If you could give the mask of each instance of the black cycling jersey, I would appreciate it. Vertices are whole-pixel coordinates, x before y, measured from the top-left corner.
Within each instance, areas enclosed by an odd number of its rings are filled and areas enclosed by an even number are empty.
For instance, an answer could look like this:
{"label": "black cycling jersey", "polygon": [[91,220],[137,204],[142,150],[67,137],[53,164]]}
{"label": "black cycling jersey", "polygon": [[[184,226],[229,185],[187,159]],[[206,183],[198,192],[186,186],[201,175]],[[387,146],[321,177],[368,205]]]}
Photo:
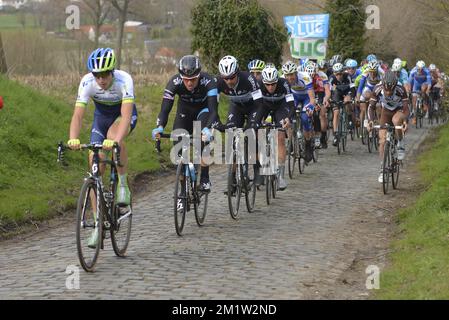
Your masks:
{"label": "black cycling jersey", "polygon": [[238,81],[235,88],[229,88],[225,81],[219,77],[217,86],[218,90],[218,93],[222,93],[229,97],[229,100],[233,103],[238,104],[243,106],[247,104],[251,104],[258,99],[262,98],[261,92],[256,79],[248,72],[242,71],[238,73]]}
{"label": "black cycling jersey", "polygon": [[217,109],[218,105],[217,98],[217,80],[205,72],[201,72],[199,78],[198,86],[191,92],[187,90],[180,75],[178,74],[172,77],[169,81],[165,89],[160,113],[157,120],[157,126],[165,127],[168,121],[168,117],[174,103],[175,95],[179,96],[177,113],[179,113],[181,109],[199,111],[203,109],[208,109],[209,116],[205,126],[210,127],[214,121],[217,121]]}
{"label": "black cycling jersey", "polygon": [[278,124],[283,120],[287,118],[291,118],[295,109],[294,98],[289,84],[286,79],[280,78],[277,83],[275,91],[271,95],[268,91],[264,83],[259,79],[258,84],[261,89],[263,100],[263,102],[259,110],[254,114],[252,118],[252,122],[256,124],[260,124],[263,118],[269,114],[270,112],[274,113],[275,122]]}
{"label": "black cycling jersey", "polygon": [[334,86],[336,86],[336,90],[345,92],[350,90],[350,88],[353,93],[355,93],[355,85],[350,75],[346,73],[343,73],[341,81],[338,81],[335,75],[336,74],[331,75],[329,82],[331,86],[331,89],[334,90]]}
{"label": "black cycling jersey", "polygon": [[218,78],[218,82],[217,86],[219,94],[222,93],[229,97],[230,102],[227,122],[225,126],[229,128],[236,127],[243,127],[246,118],[250,122],[252,114],[257,110],[259,105],[263,103],[261,90],[260,89],[255,78],[248,72],[238,72],[238,78],[237,83],[234,88],[230,88],[222,78]]}

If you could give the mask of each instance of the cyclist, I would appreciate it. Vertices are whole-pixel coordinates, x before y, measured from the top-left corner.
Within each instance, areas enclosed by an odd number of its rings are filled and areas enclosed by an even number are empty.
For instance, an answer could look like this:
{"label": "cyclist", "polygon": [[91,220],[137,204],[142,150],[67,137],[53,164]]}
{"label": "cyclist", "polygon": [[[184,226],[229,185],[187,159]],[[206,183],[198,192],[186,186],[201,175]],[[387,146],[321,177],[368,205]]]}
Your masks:
{"label": "cyclist", "polygon": [[[327,111],[330,106],[331,91],[330,89],[329,80],[325,72],[322,71],[324,66],[322,62],[320,67],[320,64],[315,65],[315,71],[313,75],[313,85],[314,91],[317,97],[317,105],[321,106],[319,118],[319,123],[315,123],[315,129],[317,136],[321,135],[320,140],[321,147],[324,149],[327,149],[327,132],[328,128],[327,115]],[[321,133],[318,131],[316,131],[320,129]]]}
{"label": "cyclist", "polygon": [[[405,125],[405,132],[407,128],[409,114],[408,99],[406,92],[403,86],[398,83],[398,79],[396,75],[393,71],[388,71],[385,75],[381,83],[376,86],[370,99],[369,108],[374,108],[378,102],[381,104],[382,110],[380,120],[380,125],[383,126],[388,123],[388,124],[398,126]],[[398,138],[398,160],[402,161],[405,156],[405,148],[403,140],[403,130],[396,130]],[[380,146],[379,149],[379,154],[382,162],[384,154],[384,147],[386,139],[386,130],[382,129],[379,133]],[[383,181],[383,168],[381,164],[381,171],[378,180],[381,184]],[[369,112],[369,117],[373,113]],[[371,121],[374,119],[370,118],[368,119]]]}
{"label": "cyclist", "polygon": [[[176,115],[173,126],[173,130],[182,129],[186,130],[191,136],[193,132],[193,125],[194,121],[200,121],[201,125],[203,142],[209,141],[211,137],[210,127],[220,126],[217,110],[218,105],[217,98],[217,80],[207,73],[201,71],[201,66],[199,58],[193,55],[186,55],[180,59],[179,66],[179,73],[173,76],[168,82],[164,92],[161,108],[157,121],[157,128],[153,129],[152,134],[153,139],[157,139],[167,125],[169,114],[172,109],[176,95],[179,96]],[[209,176],[209,167],[202,162],[201,169],[200,185],[199,190],[206,192],[211,192],[211,184]],[[177,207],[182,206],[182,201],[179,202]]]}
{"label": "cyclist", "polygon": [[248,69],[249,71],[253,76],[258,81],[262,79],[262,71],[265,67],[265,62],[261,60],[257,59],[253,59],[255,60],[250,61],[248,65]]}
{"label": "cyclist", "polygon": [[[381,69],[378,60],[371,60],[367,65],[363,74],[362,75],[358,88],[356,101],[360,103],[360,123],[369,130],[368,121],[365,121],[365,117],[367,109],[367,104],[371,97],[374,88],[381,80],[384,74],[383,70]],[[370,56],[368,56],[366,60],[370,60]]]}
{"label": "cyclist", "polygon": [[296,64],[289,61],[282,66],[283,73],[289,84],[293,95],[295,108],[299,108],[301,104],[301,125],[306,143],[306,157],[305,161],[308,162],[312,161],[313,157],[312,143],[313,131],[311,120],[315,107],[315,94],[313,88],[313,83],[312,78],[306,70],[312,73],[312,65],[297,68]]}
{"label": "cyclist", "polygon": [[[87,65],[89,72],[82,78],[79,88],[75,107],[70,126],[70,139],[67,146],[75,150],[80,148],[79,136],[83,119],[89,99],[92,98],[95,105],[94,117],[91,132],[90,143],[103,145],[104,150],[111,150],[116,142],[121,147],[121,162],[124,167],[117,167],[119,178],[116,203],[121,206],[129,206],[131,197],[127,179],[127,168],[128,160],[126,147],[124,141],[136,126],[137,120],[137,111],[135,103],[133,80],[129,74],[120,70],[115,70],[116,58],[114,51],[110,48],[98,48],[89,55]],[[89,247],[95,248],[98,242],[98,229],[95,228],[88,242]],[[92,152],[89,157],[89,162],[92,163]],[[104,166],[101,166],[100,172],[104,172]],[[106,155],[102,154],[100,158],[104,159]]]}
{"label": "cyclist", "polygon": [[444,81],[441,76],[440,72],[435,65],[436,64],[432,64],[429,66],[429,70],[431,74],[432,79],[431,88],[430,90],[432,99],[435,103],[436,100],[438,102],[444,94]]}
{"label": "cyclist", "polygon": [[413,94],[412,102],[412,106],[413,110],[416,110],[417,99],[419,94],[422,94],[424,99],[423,103],[424,107],[424,111],[426,112],[426,118],[428,118],[428,96],[430,92],[431,82],[431,78],[430,71],[426,67],[425,61],[420,60],[417,63],[415,68],[410,72],[409,81],[410,87]]}
{"label": "cyclist", "polygon": [[[256,112],[253,113],[251,122],[258,126],[263,122],[261,121],[271,113],[275,124],[287,130],[290,125],[290,119],[294,110],[294,99],[289,85],[286,79],[280,78],[277,70],[274,66],[270,66],[266,66],[262,72],[262,80],[258,82],[263,98],[263,103]],[[281,191],[286,189],[287,185],[285,178],[285,165],[286,157],[285,134],[278,134],[278,155],[279,171],[278,175],[279,179],[279,188]]]}
{"label": "cyclist", "polygon": [[[222,58],[219,63],[218,67],[220,75],[218,78],[218,94],[222,93],[230,98],[227,122],[225,128],[244,128],[246,118],[246,128],[254,128],[255,126],[250,124],[252,119],[251,115],[261,109],[259,107],[263,102],[262,97],[262,93],[257,83],[257,81],[249,72],[241,71],[236,58],[229,55]],[[261,185],[263,180],[259,173],[259,165],[254,165],[256,185]]]}
{"label": "cyclist", "polygon": [[[348,120],[352,116],[352,112],[351,107],[347,107],[347,106],[351,104],[352,98],[355,94],[355,86],[350,75],[344,72],[344,67],[342,63],[338,63],[333,66],[334,73],[329,80],[332,92],[332,100],[336,103],[344,101],[344,102],[348,111]],[[337,130],[339,122],[340,112],[339,108],[337,104],[333,105],[333,122],[334,132],[333,145],[336,146],[338,141],[337,134]]]}

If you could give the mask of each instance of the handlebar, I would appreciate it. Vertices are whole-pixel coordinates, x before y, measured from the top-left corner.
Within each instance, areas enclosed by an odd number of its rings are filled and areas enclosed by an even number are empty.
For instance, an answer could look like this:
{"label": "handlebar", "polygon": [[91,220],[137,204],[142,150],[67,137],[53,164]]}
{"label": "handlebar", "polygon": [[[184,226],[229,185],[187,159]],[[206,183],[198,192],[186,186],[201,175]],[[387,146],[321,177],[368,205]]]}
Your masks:
{"label": "handlebar", "polygon": [[[65,165],[64,160],[64,154],[66,150],[73,151],[79,151],[77,150],[73,150],[67,145],[60,141],[58,144],[58,155],[57,162],[63,165]],[[120,147],[118,143],[115,143],[112,149],[114,154],[114,164],[118,167],[123,167],[120,160]],[[79,150],[84,150],[99,151],[104,149],[102,144],[81,144]]]}

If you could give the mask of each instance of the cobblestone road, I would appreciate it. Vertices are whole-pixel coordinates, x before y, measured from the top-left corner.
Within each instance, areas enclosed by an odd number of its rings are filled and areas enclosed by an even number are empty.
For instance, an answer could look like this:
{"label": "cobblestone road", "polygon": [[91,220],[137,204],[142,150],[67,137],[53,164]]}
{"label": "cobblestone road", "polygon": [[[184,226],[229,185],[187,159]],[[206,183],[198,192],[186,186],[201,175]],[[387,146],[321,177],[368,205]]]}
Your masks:
{"label": "cobblestone road", "polygon": [[[135,206],[132,238],[126,259],[115,258],[110,244],[102,251],[94,274],[87,274],[80,268],[80,290],[66,289],[66,268],[70,265],[79,266],[76,253],[74,222],[22,239],[0,242],[0,299],[79,299],[83,298],[168,299],[283,299],[338,298],[338,280],[348,270],[365,243],[385,237],[385,225],[377,224],[360,227],[362,222],[383,218],[392,214],[381,210],[373,211],[374,205],[390,200],[394,195],[383,196],[377,180],[379,164],[378,156],[369,154],[364,146],[358,141],[349,143],[349,152],[338,157],[335,147],[322,151],[319,163],[306,168],[306,174],[289,183],[289,187],[267,208],[263,192],[257,195],[257,210],[251,215],[243,211],[238,221],[231,220],[228,212],[227,201],[223,193],[225,186],[224,170],[219,168],[212,169],[213,192],[210,196],[208,216],[204,227],[198,229],[192,212],[187,217],[184,235],[181,239],[175,233],[172,212],[172,183],[160,180],[159,189],[140,196]],[[412,129],[407,138],[407,153],[415,150],[428,131]],[[360,273],[360,279],[355,281],[362,290],[356,294],[366,298],[368,291],[363,290],[367,275]],[[359,194],[363,189],[365,202],[361,204]],[[374,258],[365,265],[382,263]],[[390,192],[398,197],[403,190]],[[403,171],[406,177],[407,163]]]}

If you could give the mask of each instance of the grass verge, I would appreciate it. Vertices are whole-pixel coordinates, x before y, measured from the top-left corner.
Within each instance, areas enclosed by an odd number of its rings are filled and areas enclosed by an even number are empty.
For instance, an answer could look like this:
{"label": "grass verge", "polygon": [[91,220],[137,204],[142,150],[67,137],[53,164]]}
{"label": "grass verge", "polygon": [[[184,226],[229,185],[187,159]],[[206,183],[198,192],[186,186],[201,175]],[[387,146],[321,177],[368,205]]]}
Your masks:
{"label": "grass verge", "polygon": [[381,289],[374,295],[374,299],[449,299],[449,267],[449,158],[449,126],[445,125],[444,127],[437,129],[435,142],[419,156],[417,166],[421,176],[422,182],[426,187],[424,192],[419,196],[413,205],[400,211],[397,218],[398,228],[398,238],[392,242],[392,252],[389,258],[390,264],[381,274],[380,283]]}

